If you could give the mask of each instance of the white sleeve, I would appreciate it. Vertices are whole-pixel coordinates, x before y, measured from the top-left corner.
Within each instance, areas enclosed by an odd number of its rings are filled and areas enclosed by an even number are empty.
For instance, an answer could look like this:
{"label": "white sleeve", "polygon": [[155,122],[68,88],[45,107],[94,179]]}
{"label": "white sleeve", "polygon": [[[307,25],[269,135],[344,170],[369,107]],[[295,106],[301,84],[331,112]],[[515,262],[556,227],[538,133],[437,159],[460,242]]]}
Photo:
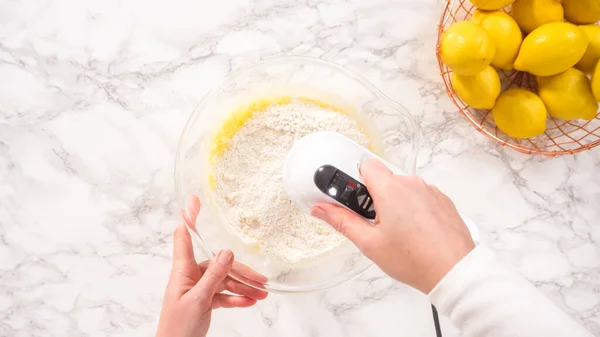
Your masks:
{"label": "white sleeve", "polygon": [[455,326],[467,337],[530,337],[534,336],[555,337],[592,337],[592,335],[565,313],[558,308],[528,281],[503,266],[492,251],[479,245],[454,267],[435,287],[429,294],[429,299],[439,312],[449,317]]}

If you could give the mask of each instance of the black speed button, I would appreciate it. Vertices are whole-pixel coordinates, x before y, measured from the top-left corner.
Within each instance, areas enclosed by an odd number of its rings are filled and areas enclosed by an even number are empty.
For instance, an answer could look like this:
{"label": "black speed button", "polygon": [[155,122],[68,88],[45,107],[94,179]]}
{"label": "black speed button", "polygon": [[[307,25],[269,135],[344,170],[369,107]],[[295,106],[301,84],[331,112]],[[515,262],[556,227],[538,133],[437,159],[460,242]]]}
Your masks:
{"label": "black speed button", "polygon": [[340,201],[341,201],[344,203],[346,203],[349,199],[354,189],[349,186],[346,186],[342,193],[340,197]]}

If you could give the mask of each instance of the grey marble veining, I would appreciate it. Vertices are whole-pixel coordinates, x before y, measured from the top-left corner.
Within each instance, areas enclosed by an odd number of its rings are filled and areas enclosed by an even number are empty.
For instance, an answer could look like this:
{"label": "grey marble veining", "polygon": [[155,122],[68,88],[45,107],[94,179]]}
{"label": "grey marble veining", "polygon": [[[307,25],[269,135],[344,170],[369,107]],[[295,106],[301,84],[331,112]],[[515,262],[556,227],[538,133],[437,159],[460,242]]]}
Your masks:
{"label": "grey marble veining", "polygon": [[[314,0],[147,1],[135,0],[0,0],[0,336],[146,336],[154,333],[170,262],[171,234],[178,217],[173,188],[173,162],[179,134],[189,114],[202,95],[231,70],[271,55],[310,55],[331,60],[359,72],[412,112],[427,133],[419,158],[420,174],[451,196],[462,210],[477,221],[486,239],[504,259],[595,334],[600,336],[600,150],[552,159],[527,156],[499,147],[479,134],[458,113],[445,94],[434,53],[437,22],[442,9],[441,0],[318,1]],[[358,279],[323,293],[273,296],[253,309],[217,311],[210,335],[214,336],[434,336],[429,309],[425,296],[394,282],[374,268]],[[445,320],[446,337],[458,334]]]}

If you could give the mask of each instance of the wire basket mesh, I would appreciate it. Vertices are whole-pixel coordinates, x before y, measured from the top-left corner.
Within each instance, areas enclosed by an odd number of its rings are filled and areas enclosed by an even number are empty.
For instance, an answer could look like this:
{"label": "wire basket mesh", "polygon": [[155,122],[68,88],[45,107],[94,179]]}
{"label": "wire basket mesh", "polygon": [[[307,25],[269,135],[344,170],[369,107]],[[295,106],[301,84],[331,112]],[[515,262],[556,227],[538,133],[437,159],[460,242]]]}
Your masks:
{"label": "wire basket mesh", "polygon": [[[538,137],[526,139],[514,139],[498,129],[489,110],[473,109],[460,99],[451,85],[451,79],[452,71],[441,61],[440,46],[441,35],[448,27],[457,22],[468,20],[477,8],[468,0],[446,0],[444,10],[438,28],[437,55],[440,71],[448,96],[457,107],[460,113],[466,117],[478,131],[501,144],[526,154],[536,154],[548,156],[556,156],[566,154],[572,154],[590,149],[600,144],[600,114],[593,120],[589,121],[585,120],[565,121],[548,116],[546,132]],[[503,90],[513,87],[527,88],[537,93],[537,85],[534,77],[528,73],[513,71],[499,71]]]}

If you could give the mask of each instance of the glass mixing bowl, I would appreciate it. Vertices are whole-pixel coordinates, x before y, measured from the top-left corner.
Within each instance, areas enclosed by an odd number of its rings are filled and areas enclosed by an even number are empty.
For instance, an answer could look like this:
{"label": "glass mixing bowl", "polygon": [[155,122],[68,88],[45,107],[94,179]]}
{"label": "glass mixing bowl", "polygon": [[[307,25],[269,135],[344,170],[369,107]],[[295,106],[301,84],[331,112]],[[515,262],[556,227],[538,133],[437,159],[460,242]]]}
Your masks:
{"label": "glass mixing bowl", "polygon": [[[266,60],[231,73],[223,82],[204,96],[191,115],[182,133],[176,157],[175,174],[176,193],[183,215],[196,246],[208,256],[213,256],[224,248],[234,251],[236,261],[229,276],[250,286],[276,292],[301,292],[321,290],[341,284],[359,275],[371,266],[372,262],[360,253],[354,245],[347,240],[331,251],[312,260],[293,264],[271,260],[262,254],[256,247],[245,244],[229,227],[219,210],[211,201],[209,153],[216,133],[230,113],[257,100],[289,96],[315,99],[341,109],[358,120],[372,142],[372,149],[379,155],[407,173],[414,174],[419,143],[419,129],[409,112],[401,105],[387,97],[364,78],[332,62],[306,57],[280,57]],[[198,214],[196,196],[203,202]]]}

